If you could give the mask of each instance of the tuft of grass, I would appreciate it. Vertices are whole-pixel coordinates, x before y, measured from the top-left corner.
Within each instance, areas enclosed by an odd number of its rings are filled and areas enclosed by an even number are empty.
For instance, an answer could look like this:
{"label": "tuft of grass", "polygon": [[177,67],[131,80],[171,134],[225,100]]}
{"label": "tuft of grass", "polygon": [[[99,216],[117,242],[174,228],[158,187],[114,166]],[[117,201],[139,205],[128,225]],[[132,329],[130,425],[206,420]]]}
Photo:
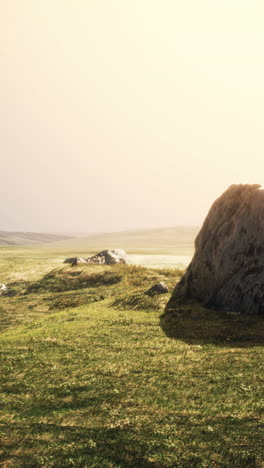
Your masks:
{"label": "tuft of grass", "polygon": [[142,293],[135,293],[130,295],[126,295],[117,299],[112,303],[113,307],[122,310],[139,310],[154,311],[158,311],[162,309],[160,298],[159,296],[149,296]]}
{"label": "tuft of grass", "polygon": [[78,294],[67,294],[69,295],[61,294],[55,296],[55,297],[47,299],[49,303],[49,310],[61,310],[67,308],[73,308],[78,307],[103,300],[106,298],[102,295],[87,293],[82,294]]}

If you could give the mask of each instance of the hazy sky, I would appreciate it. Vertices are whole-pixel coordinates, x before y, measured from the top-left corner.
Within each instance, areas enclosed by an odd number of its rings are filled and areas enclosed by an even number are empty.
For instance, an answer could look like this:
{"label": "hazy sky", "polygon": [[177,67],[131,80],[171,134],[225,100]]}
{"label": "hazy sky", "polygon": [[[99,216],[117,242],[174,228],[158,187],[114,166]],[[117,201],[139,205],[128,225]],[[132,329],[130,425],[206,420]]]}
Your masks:
{"label": "hazy sky", "polygon": [[232,183],[264,183],[264,0],[0,0],[1,101],[0,114],[0,229],[47,231],[109,231],[143,227],[201,224],[212,202]]}

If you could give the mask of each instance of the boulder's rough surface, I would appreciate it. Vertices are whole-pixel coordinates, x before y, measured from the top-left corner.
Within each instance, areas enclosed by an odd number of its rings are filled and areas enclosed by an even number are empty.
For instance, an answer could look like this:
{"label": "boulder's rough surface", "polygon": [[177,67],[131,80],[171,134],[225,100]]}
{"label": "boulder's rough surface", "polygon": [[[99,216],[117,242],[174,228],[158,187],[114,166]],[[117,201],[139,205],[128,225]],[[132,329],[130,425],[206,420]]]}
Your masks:
{"label": "boulder's rough surface", "polygon": [[171,298],[166,308],[167,313],[173,311],[177,305],[187,299],[197,299],[210,308],[232,311],[250,314],[264,314],[264,190],[260,190],[260,185],[232,185],[223,195],[214,202],[206,218],[202,228],[195,241],[195,254],[185,274],[181,280],[175,287]]}
{"label": "boulder's rough surface", "polygon": [[114,250],[105,250],[89,258],[87,258],[87,263],[102,264],[110,265],[117,264],[130,264],[131,262],[125,251],[121,249],[118,249]]}
{"label": "boulder's rough surface", "polygon": [[145,292],[146,295],[153,296],[157,294],[163,294],[168,292],[169,290],[166,284],[162,280],[162,282],[157,283],[154,285],[149,289]]}
{"label": "boulder's rough surface", "polygon": [[3,284],[0,284],[0,296],[5,294],[7,291],[7,286]]}
{"label": "boulder's rough surface", "polygon": [[88,262],[84,259],[80,257],[76,257],[72,262],[72,266],[75,266],[81,264],[87,263]]}

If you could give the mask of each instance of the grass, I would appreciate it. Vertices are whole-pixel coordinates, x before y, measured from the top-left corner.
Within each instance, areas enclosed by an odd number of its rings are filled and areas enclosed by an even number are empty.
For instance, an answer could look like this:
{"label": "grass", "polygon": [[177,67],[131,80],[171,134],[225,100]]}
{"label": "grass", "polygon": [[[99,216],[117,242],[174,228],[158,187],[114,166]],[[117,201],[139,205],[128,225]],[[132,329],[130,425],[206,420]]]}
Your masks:
{"label": "grass", "polygon": [[181,273],[176,270],[149,270],[139,267],[106,267],[91,265],[73,267],[57,264],[57,256],[49,257],[48,251],[26,250],[20,249],[17,256],[10,251],[4,250],[0,264],[0,282],[7,278],[13,296],[0,298],[1,353],[0,398],[0,467],[19,467],[140,468],[213,467],[242,468],[263,466],[263,346],[263,321],[207,311],[197,304],[183,306],[173,314],[163,315],[164,305],[169,299],[169,294],[153,297],[145,296],[144,291],[156,281],[165,281],[171,290]]}
{"label": "grass", "polygon": [[199,304],[192,301],[184,305],[176,306],[173,312],[161,315],[160,320],[161,326],[168,337],[183,340],[190,344],[193,343],[211,343],[225,345],[247,346],[251,347],[263,345],[264,331],[264,321],[262,317],[258,316],[253,316],[241,315],[238,313],[232,313],[224,311],[214,311],[204,308]]}

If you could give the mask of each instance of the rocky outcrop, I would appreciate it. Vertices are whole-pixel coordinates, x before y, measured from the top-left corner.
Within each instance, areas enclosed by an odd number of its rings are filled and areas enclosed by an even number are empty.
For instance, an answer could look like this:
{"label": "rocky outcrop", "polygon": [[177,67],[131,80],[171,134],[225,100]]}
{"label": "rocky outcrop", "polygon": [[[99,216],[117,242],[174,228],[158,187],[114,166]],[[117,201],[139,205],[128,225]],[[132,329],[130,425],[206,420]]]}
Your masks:
{"label": "rocky outcrop", "polygon": [[169,290],[166,284],[163,281],[155,284],[145,292],[146,295],[153,296],[159,294],[163,294],[168,292]]}
{"label": "rocky outcrop", "polygon": [[0,284],[0,296],[5,294],[7,291],[7,286],[3,284]]}
{"label": "rocky outcrop", "polygon": [[167,313],[173,311],[178,304],[188,299],[195,299],[202,302],[206,307],[250,314],[264,314],[264,190],[260,190],[260,185],[232,185],[221,197],[214,202],[206,218],[202,228],[195,241],[195,254],[185,274],[181,280],[175,287],[171,298],[166,308]]}
{"label": "rocky outcrop", "polygon": [[130,264],[131,262],[125,251],[121,249],[118,249],[114,250],[105,250],[89,258],[87,258],[87,263],[100,264],[112,265],[115,264]]}

